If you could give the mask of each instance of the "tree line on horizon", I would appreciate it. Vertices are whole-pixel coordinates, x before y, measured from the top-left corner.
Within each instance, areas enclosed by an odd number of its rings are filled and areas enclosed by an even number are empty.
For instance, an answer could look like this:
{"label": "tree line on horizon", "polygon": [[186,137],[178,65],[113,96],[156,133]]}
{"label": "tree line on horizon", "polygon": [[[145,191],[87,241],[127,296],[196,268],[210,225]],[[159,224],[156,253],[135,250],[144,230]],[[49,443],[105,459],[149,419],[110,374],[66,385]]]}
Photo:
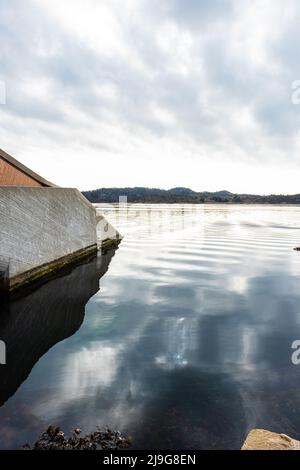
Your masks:
{"label": "tree line on horizon", "polygon": [[245,204],[249,203],[268,204],[300,204],[300,194],[292,195],[263,195],[241,194],[236,194],[225,190],[213,192],[197,192],[188,188],[178,187],[167,190],[155,188],[139,187],[126,187],[122,188],[101,188],[89,191],[83,191],[82,193],[91,203],[115,203],[119,202],[119,197],[126,196],[128,202],[133,203],[238,203]]}

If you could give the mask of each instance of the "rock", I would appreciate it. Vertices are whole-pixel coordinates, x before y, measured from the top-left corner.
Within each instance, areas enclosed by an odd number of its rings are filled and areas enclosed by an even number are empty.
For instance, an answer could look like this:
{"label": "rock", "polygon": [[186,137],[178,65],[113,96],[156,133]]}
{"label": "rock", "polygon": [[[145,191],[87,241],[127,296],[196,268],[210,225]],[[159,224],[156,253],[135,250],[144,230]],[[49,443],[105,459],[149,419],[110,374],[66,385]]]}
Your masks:
{"label": "rock", "polygon": [[46,433],[52,438],[53,438],[60,432],[60,428],[57,426],[51,425],[47,428]]}
{"label": "rock", "polygon": [[81,428],[74,428],[70,437],[65,436],[64,432],[58,426],[50,425],[35,443],[33,447],[26,444],[23,447],[24,450],[74,450],[109,450],[126,449],[131,446],[131,440],[121,435],[120,432],[107,429],[101,430],[97,428],[97,430],[85,436],[81,436]]}
{"label": "rock", "polygon": [[300,450],[300,441],[294,439],[284,434],[280,434],[261,429],[252,429],[249,433],[242,447],[242,450]]}
{"label": "rock", "polygon": [[296,251],[300,251],[300,247],[295,247],[294,250]]}

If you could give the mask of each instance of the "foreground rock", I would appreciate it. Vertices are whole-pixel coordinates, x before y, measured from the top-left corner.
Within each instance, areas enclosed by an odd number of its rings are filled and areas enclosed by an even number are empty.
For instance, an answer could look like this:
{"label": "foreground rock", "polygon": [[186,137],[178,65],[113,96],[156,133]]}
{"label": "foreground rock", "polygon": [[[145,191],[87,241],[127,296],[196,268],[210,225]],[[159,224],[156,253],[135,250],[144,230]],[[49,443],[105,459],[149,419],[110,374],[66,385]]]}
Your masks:
{"label": "foreground rock", "polygon": [[280,434],[261,429],[252,429],[249,433],[242,447],[242,450],[300,450],[300,441],[293,439],[288,436],[284,434]]}
{"label": "foreground rock", "polygon": [[109,430],[109,429],[103,431],[99,430],[82,437],[80,428],[74,429],[70,437],[66,437],[63,431],[57,426],[49,426],[47,430],[42,434],[32,448],[27,444],[22,448],[30,450],[102,450],[106,449],[110,450],[125,449],[131,446],[130,440],[124,437],[118,432]]}

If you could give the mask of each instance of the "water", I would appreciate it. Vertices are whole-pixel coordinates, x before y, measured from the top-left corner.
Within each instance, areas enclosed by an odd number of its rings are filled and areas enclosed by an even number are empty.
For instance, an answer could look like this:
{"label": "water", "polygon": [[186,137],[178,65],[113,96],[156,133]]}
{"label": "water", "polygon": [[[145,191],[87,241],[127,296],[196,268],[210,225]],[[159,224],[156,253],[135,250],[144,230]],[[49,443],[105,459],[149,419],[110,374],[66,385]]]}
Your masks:
{"label": "water", "polygon": [[118,209],[112,206],[104,210],[108,218],[125,236],[118,250],[78,267],[59,279],[51,281],[25,297],[10,305],[0,318],[0,338],[7,341],[7,366],[0,366],[0,448],[17,448],[26,442],[32,442],[49,423],[59,424],[66,431],[79,425],[86,432],[105,425],[124,431],[132,437],[135,448],[202,449],[239,448],[249,429],[259,427],[289,434],[300,439],[300,367],[291,363],[291,343],[300,337],[300,253],[292,250],[300,243],[300,207],[209,205],[132,205]]}

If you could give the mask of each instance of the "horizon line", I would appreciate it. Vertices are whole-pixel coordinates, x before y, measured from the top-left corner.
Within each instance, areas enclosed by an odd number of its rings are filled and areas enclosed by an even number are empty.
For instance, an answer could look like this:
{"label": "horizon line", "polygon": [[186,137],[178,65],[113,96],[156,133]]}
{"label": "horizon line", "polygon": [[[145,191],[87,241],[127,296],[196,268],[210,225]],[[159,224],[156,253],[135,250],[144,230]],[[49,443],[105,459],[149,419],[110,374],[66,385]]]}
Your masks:
{"label": "horizon line", "polygon": [[201,190],[197,191],[188,187],[175,186],[167,189],[166,188],[146,186],[108,186],[106,187],[100,187],[93,189],[84,189],[86,190],[81,189],[81,192],[88,192],[95,191],[112,189],[116,190],[131,189],[141,189],[141,188],[149,190],[170,191],[177,189],[183,189],[191,191],[197,194],[202,194],[207,193],[211,194],[220,193],[226,193],[239,196],[239,195],[256,196],[264,197],[271,196],[295,196],[300,195],[300,189],[298,193],[274,193],[240,192],[235,192],[228,190],[222,189],[224,190]]}

